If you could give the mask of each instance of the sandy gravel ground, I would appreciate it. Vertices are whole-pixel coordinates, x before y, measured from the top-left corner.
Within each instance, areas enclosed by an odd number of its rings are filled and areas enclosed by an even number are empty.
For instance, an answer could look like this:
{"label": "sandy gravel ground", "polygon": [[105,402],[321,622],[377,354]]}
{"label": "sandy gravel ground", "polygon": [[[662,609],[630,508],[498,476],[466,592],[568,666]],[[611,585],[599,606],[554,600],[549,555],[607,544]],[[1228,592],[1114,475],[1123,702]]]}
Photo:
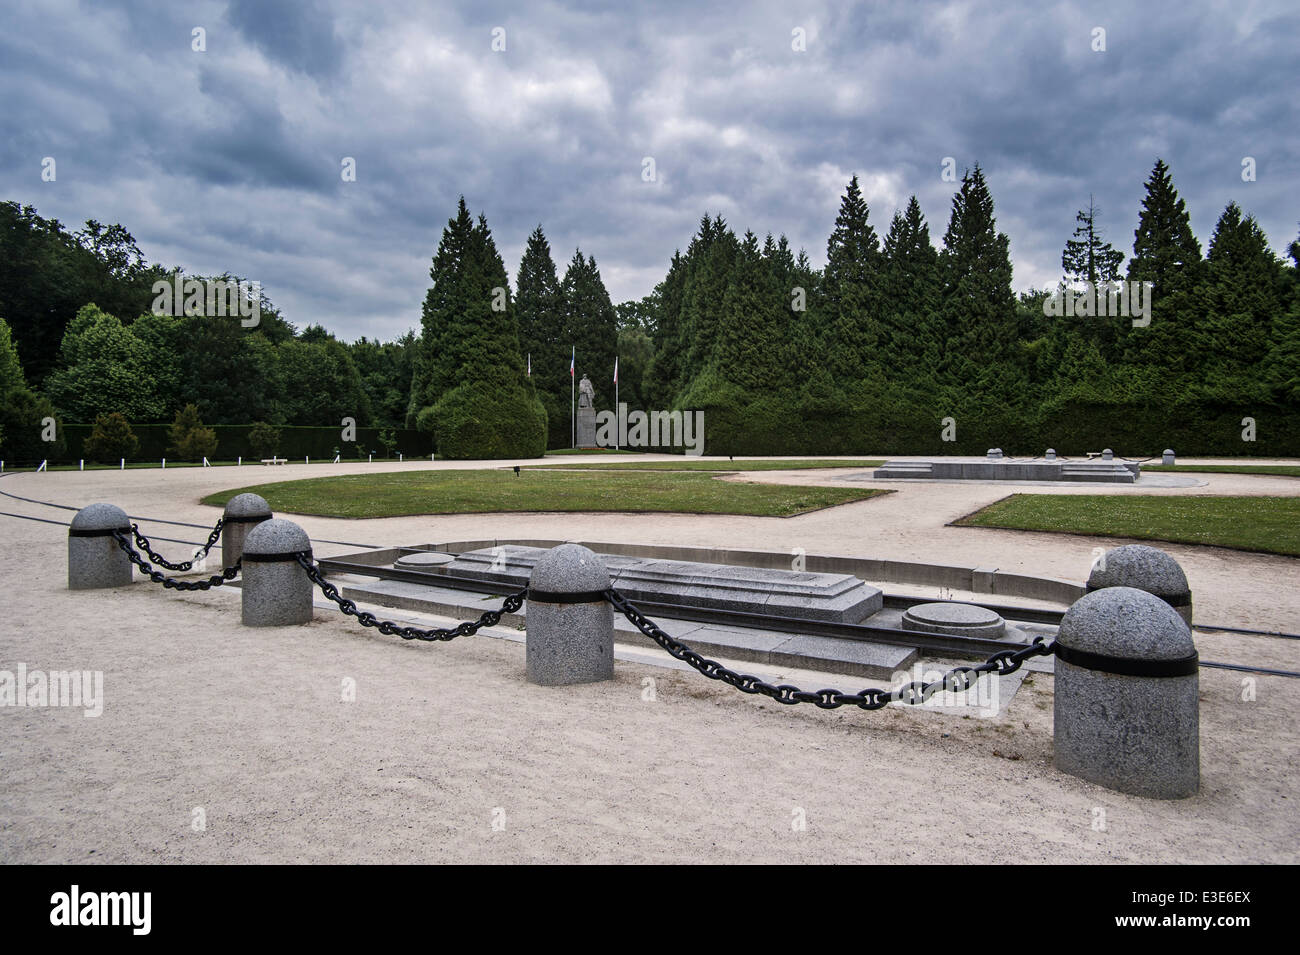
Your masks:
{"label": "sandy gravel ground", "polygon": [[[1243,700],[1243,674],[1202,669],[1202,793],[1187,801],[1161,802],[1120,795],[1057,772],[1051,767],[1051,676],[1034,673],[996,719],[892,708],[878,713],[780,706],[685,673],[638,662],[619,663],[612,683],[544,689],[525,682],[522,644],[487,638],[417,646],[369,632],[326,610],[309,626],[271,630],[241,628],[237,592],[181,595],[142,582],[120,591],[67,592],[64,529],[0,516],[0,582],[7,597],[0,632],[0,669],[102,670],[104,714],[90,719],[70,708],[0,708],[0,862],[583,861],[1300,862],[1298,680],[1256,675],[1253,700]],[[582,538],[777,549],[980,565],[1081,580],[1103,539],[944,526],[1010,491],[993,485],[905,483],[895,495],[791,519],[654,515],[477,515],[361,521],[300,518],[312,538],[380,545],[498,537]],[[272,479],[270,468],[20,474],[0,480],[3,492],[76,505],[104,499],[151,518],[210,523],[219,511],[196,504],[207,492]],[[1300,632],[1300,560],[1170,544],[1192,581],[1198,621]],[[1198,633],[1201,657],[1300,671],[1300,641]],[[1207,485],[1158,493],[1300,494],[1300,480],[1203,474]],[[831,483],[836,473],[755,472],[743,480]],[[276,468],[274,479],[356,472],[358,465]],[[66,521],[71,514],[0,497],[0,510]],[[146,533],[200,540],[198,530],[146,525]],[[829,684],[857,690],[862,681],[830,675]],[[356,681],[356,701],[341,700],[344,680]],[[317,543],[321,556],[349,549]]]}

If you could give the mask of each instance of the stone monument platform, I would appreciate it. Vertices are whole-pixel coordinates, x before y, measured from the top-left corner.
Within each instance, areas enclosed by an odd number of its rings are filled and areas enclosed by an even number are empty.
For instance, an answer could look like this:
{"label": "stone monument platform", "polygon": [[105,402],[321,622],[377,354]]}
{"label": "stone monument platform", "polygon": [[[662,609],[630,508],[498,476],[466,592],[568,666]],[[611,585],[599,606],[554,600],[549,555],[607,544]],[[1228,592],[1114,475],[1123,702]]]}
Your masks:
{"label": "stone monument platform", "polygon": [[[634,601],[662,602],[694,607],[844,623],[858,623],[883,609],[883,592],[851,575],[842,573],[815,573],[654,558],[603,555],[614,586]],[[430,573],[525,586],[536,562],[548,551],[544,548],[514,545],[465,551],[451,560],[428,564],[420,569]]]}
{"label": "stone monument platform", "polygon": [[991,481],[1037,481],[1132,484],[1138,479],[1140,468],[1136,462],[1094,459],[1090,460],[1035,459],[1017,460],[983,457],[952,457],[925,461],[889,461],[872,473],[875,480],[968,480]]}

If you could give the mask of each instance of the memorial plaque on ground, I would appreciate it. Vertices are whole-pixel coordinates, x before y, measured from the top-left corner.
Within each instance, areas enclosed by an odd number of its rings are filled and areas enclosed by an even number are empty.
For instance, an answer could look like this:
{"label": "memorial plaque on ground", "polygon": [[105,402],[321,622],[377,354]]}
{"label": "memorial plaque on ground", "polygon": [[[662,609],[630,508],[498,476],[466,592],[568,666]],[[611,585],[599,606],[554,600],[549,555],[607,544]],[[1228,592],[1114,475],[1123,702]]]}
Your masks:
{"label": "memorial plaque on ground", "polygon": [[[664,602],[696,607],[857,624],[883,607],[883,592],[848,574],[802,572],[664,559],[603,555],[614,586],[631,599]],[[462,577],[525,585],[537,560],[547,552],[543,548],[512,545],[463,552],[452,561],[428,570]]]}

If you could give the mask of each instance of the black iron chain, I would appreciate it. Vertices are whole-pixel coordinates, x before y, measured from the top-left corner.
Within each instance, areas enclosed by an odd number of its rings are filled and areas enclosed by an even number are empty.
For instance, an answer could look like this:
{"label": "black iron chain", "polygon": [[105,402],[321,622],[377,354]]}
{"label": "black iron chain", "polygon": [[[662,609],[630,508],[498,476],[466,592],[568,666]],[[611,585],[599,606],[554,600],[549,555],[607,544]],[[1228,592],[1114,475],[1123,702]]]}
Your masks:
{"label": "black iron chain", "polygon": [[673,657],[686,663],[707,677],[721,681],[746,693],[764,695],[783,704],[811,703],[825,710],[851,704],[866,710],[878,710],[895,701],[913,705],[923,703],[939,691],[961,692],[969,688],[985,673],[995,673],[1000,676],[1016,672],[1029,657],[1050,655],[1055,651],[1039,637],[1030,645],[1017,650],[1000,651],[980,665],[955,667],[936,681],[929,683],[914,681],[895,690],[868,688],[851,695],[831,688],[810,692],[788,684],[772,685],[755,676],[739,673],[703,656],[669,635],[637,609],[625,596],[612,588],[604,593],[609,602],[644,634],[652,639]]}
{"label": "black iron chain", "polygon": [[337,588],[326,579],[307,552],[295,554],[298,563],[327,598],[337,604],[345,615],[354,616],[363,626],[376,628],[383,634],[400,636],[403,640],[449,641],[457,637],[473,635],[481,628],[495,626],[504,614],[517,612],[523,605],[527,592],[527,587],[506,597],[500,610],[485,611],[477,621],[461,623],[454,628],[426,630],[377,619],[371,612],[358,610],[355,602],[341,596]]}
{"label": "black iron chain", "polygon": [[161,584],[166,588],[187,591],[207,590],[213,587],[222,585],[238,576],[241,569],[242,559],[231,567],[224,568],[221,574],[212,576],[205,580],[184,581],[171,578],[156,570],[135,550],[125,531],[115,530],[113,536],[119,546],[133,563],[154,582]]}
{"label": "black iron chain", "polygon": [[224,516],[219,518],[210,534],[206,543],[195,555],[191,560],[177,563],[170,562],[154,551],[151,546],[149,539],[140,532],[138,527],[135,523],[131,523],[131,530],[138,545],[148,556],[152,562],[170,570],[179,571],[187,571],[191,570],[195,561],[204,559],[220,538],[224,524]]}

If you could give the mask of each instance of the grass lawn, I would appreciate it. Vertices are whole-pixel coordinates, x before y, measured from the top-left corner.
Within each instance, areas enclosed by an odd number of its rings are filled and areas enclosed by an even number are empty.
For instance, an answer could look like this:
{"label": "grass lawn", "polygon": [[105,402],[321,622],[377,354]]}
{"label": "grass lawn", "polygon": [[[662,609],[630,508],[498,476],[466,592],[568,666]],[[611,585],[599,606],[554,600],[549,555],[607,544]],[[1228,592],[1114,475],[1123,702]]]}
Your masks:
{"label": "grass lawn", "polygon": [[889,493],[880,489],[803,487],[718,481],[710,474],[674,473],[523,472],[518,477],[509,469],[405,472],[314,478],[257,485],[219,492],[202,499],[205,504],[222,506],[237,493],[254,492],[265,498],[275,512],[350,518],[364,518],[436,514],[510,512],[666,512],[787,517]]}
{"label": "grass lawn", "polygon": [[835,460],[813,459],[718,461],[684,456],[681,460],[648,462],[615,462],[530,465],[526,467],[538,469],[586,469],[631,470],[696,471],[725,472],[878,467],[884,464],[884,460]]}
{"label": "grass lawn", "polygon": [[1209,545],[1300,557],[1300,497],[1085,495],[1054,495],[1014,494],[952,523],[959,526],[980,526]]}
{"label": "grass lawn", "polygon": [[1149,471],[1260,474],[1300,477],[1300,466],[1269,465],[1144,465],[1142,471]]}

